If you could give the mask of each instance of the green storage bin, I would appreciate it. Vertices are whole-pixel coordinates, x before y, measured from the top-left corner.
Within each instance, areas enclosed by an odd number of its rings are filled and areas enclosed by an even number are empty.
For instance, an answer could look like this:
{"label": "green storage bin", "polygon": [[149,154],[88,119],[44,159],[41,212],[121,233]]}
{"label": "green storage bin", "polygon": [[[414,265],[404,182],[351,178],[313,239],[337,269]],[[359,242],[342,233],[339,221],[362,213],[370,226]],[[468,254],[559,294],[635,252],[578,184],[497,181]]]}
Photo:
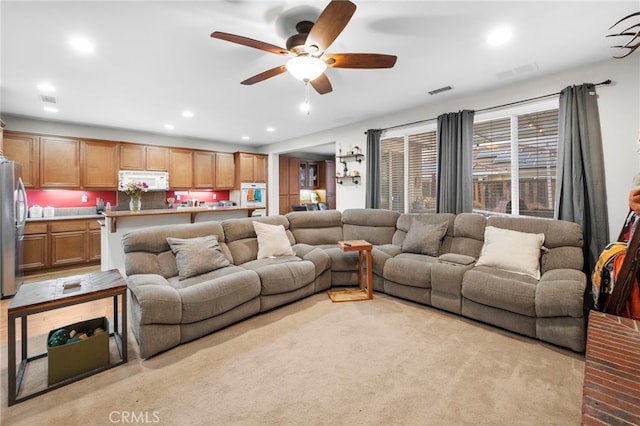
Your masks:
{"label": "green storage bin", "polygon": [[108,365],[110,361],[109,344],[109,321],[105,316],[63,327],[68,331],[75,330],[79,333],[85,330],[94,330],[99,327],[103,328],[104,332],[92,336],[87,339],[52,347],[48,345],[49,339],[54,332],[60,328],[50,331],[47,338],[48,368],[48,386],[59,382]]}

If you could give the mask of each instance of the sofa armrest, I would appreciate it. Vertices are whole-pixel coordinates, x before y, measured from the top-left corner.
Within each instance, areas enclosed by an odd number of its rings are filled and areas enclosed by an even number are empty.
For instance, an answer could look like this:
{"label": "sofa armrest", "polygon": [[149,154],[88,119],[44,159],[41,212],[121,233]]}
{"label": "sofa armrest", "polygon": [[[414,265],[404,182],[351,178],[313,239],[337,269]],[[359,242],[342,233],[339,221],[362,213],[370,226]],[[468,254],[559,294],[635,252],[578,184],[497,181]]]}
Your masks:
{"label": "sofa armrest", "polygon": [[[165,278],[156,274],[137,274],[126,277],[127,282],[131,297],[134,304],[139,306],[139,319],[140,324],[177,324],[181,322],[182,314],[182,307],[181,298],[177,290],[173,288]],[[134,305],[132,308],[137,309]]]}
{"label": "sofa armrest", "polygon": [[391,244],[385,244],[383,245],[378,245],[374,246],[372,250],[372,254],[373,272],[379,276],[383,276],[384,266],[387,260],[392,258],[397,255],[402,253],[401,247]]}
{"label": "sofa armrest", "polygon": [[542,276],[536,288],[535,301],[535,311],[537,317],[571,317],[580,318],[584,316],[584,298],[586,286],[586,275],[581,271],[573,269],[556,269],[545,272]]}
{"label": "sofa armrest", "polygon": [[329,255],[322,249],[309,246],[312,249],[308,251],[302,256],[301,256],[303,260],[307,260],[312,262],[315,267],[315,273],[316,277],[320,275],[331,267],[331,259]]}
{"label": "sofa armrest", "polygon": [[446,253],[438,257],[439,262],[447,263],[457,265],[464,266],[468,266],[473,264],[477,260],[471,256],[454,253]]}

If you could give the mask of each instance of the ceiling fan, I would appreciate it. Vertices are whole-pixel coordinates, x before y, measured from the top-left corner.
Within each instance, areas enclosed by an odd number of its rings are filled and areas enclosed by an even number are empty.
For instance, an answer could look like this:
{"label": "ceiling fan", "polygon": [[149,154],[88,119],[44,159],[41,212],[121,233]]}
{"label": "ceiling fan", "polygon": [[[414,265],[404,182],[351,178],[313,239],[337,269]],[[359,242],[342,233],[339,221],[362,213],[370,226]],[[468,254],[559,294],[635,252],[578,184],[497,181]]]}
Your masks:
{"label": "ceiling fan", "polygon": [[211,37],[243,45],[290,58],[285,65],[281,65],[258,74],[241,82],[245,85],[252,85],[288,71],[296,78],[310,84],[319,94],[325,94],[332,91],[332,86],[325,72],[327,67],[338,68],[368,69],[391,68],[395,65],[397,57],[393,55],[366,53],[326,53],[326,51],[344,29],[354,13],[356,8],[355,4],[347,0],[332,0],[322,12],[315,23],[308,21],[299,22],[296,26],[298,33],[288,38],[286,42],[286,48],[238,35],[216,31],[212,33]]}

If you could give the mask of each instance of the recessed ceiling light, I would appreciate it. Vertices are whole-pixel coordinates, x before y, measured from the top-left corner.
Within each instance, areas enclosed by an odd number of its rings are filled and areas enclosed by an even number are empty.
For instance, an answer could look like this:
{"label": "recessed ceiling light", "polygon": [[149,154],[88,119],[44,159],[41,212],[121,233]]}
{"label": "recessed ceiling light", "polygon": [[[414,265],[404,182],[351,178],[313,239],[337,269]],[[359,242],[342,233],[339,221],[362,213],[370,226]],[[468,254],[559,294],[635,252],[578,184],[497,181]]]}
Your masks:
{"label": "recessed ceiling light", "polygon": [[94,49],[94,45],[87,39],[83,37],[72,37],[69,41],[70,45],[77,51],[83,53],[91,53]]}
{"label": "recessed ceiling light", "polygon": [[241,139],[244,140],[248,140],[251,138],[248,136],[242,136]]}
{"label": "recessed ceiling light", "polygon": [[49,83],[45,82],[38,84],[37,87],[40,91],[47,92],[55,92],[55,87]]}
{"label": "recessed ceiling light", "polygon": [[186,110],[182,112],[182,116],[186,118],[190,118],[194,117],[194,113],[193,112],[189,110]]}
{"label": "recessed ceiling light", "polygon": [[508,42],[512,38],[512,33],[510,29],[505,27],[501,27],[495,29],[490,32],[486,40],[489,45],[493,46],[497,46],[502,45]]}
{"label": "recessed ceiling light", "polygon": [[276,129],[273,127],[267,127],[266,130],[268,132],[275,132]]}
{"label": "recessed ceiling light", "polygon": [[56,113],[58,112],[58,108],[51,106],[47,106],[43,107],[43,110],[49,112]]}
{"label": "recessed ceiling light", "polygon": [[174,125],[170,124],[166,124],[165,123],[164,128],[168,130],[172,130],[176,127]]}

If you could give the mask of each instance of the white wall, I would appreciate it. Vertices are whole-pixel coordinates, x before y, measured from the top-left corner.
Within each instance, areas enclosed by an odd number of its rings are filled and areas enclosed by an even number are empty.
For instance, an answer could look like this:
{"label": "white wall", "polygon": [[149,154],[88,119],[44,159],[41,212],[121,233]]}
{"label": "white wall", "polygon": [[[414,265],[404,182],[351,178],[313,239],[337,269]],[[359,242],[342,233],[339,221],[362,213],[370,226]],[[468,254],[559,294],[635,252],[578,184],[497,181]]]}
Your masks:
{"label": "white wall", "polygon": [[[620,60],[612,59],[575,69],[531,80],[511,84],[467,96],[445,99],[441,102],[394,113],[373,119],[290,140],[280,142],[263,147],[263,151],[272,154],[289,150],[293,147],[307,147],[334,142],[346,149],[351,145],[359,145],[366,152],[366,136],[363,132],[369,128],[384,128],[436,117],[441,114],[466,109],[478,110],[558,92],[567,86],[585,83],[598,83],[608,79],[613,81],[612,85],[598,87],[600,117],[604,150],[610,234],[611,239],[616,238],[628,210],[627,198],[633,176],[640,170],[640,155],[637,151],[640,126],[640,54]],[[337,206],[339,210],[365,207],[365,185],[337,185]],[[270,214],[277,214],[277,185],[271,185]],[[277,155],[274,163],[270,163],[271,182],[278,182],[277,165]],[[366,181],[365,167],[361,166],[361,173]]]}

